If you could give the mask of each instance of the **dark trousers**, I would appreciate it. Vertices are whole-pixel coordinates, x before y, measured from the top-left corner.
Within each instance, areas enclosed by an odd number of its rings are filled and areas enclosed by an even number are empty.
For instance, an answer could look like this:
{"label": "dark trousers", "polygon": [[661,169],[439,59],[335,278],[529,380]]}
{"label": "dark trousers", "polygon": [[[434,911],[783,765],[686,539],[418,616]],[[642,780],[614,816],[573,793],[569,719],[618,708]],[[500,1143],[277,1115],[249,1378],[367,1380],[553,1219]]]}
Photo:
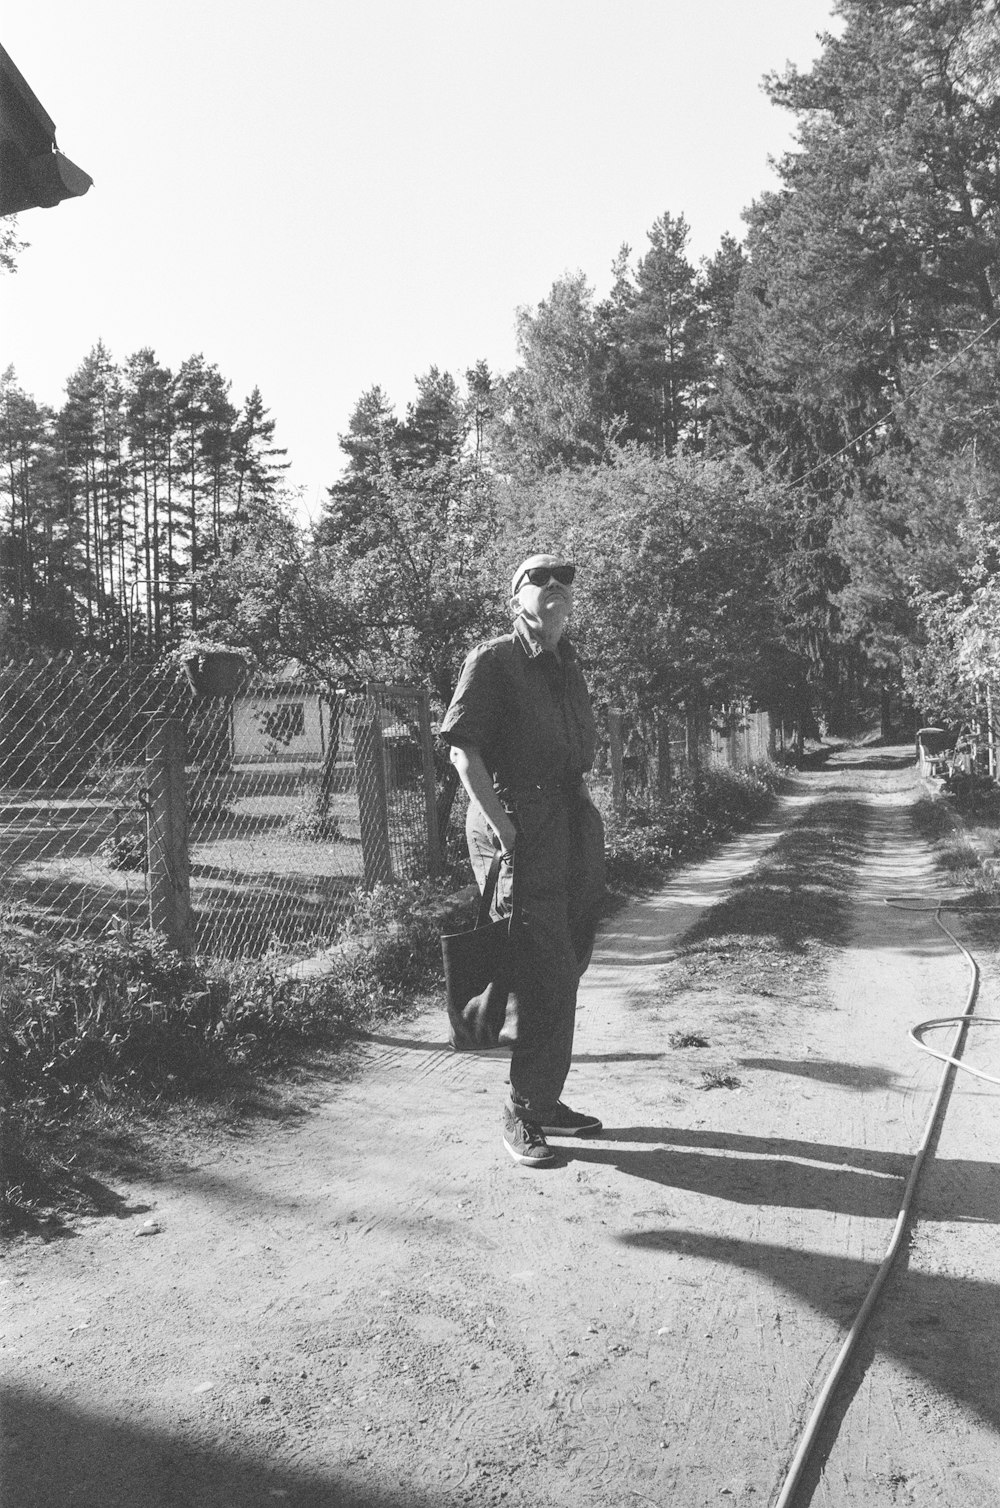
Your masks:
{"label": "dark trousers", "polygon": [[[510,808],[518,833],[514,851],[515,877],[522,920],[504,1037],[512,1039],[510,1085],[512,1105],[525,1119],[540,1120],[560,1099],[572,1058],[578,982],[590,959],[604,895],[604,834],[600,815],[590,803],[562,793],[539,792],[513,798]],[[470,805],[466,828],[470,855],[476,880],[482,890],[495,848],[493,834],[475,803]],[[494,909],[500,917],[510,911],[511,877],[502,872]]]}

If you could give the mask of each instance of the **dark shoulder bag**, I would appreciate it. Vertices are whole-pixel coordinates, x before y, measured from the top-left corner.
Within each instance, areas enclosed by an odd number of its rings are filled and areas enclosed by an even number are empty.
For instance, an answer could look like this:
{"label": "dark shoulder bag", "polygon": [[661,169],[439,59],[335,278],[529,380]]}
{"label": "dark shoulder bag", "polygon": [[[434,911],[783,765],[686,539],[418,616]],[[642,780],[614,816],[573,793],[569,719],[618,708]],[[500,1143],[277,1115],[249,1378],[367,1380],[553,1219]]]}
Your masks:
{"label": "dark shoulder bag", "polygon": [[512,874],[511,915],[496,922],[489,918],[503,858],[498,852],[492,860],[480,900],[476,925],[472,931],[442,935],[441,942],[452,1047],[457,1050],[485,1049],[513,1043],[516,1030],[513,1019],[508,1020],[508,1000],[513,980],[514,958],[520,930],[520,911]]}

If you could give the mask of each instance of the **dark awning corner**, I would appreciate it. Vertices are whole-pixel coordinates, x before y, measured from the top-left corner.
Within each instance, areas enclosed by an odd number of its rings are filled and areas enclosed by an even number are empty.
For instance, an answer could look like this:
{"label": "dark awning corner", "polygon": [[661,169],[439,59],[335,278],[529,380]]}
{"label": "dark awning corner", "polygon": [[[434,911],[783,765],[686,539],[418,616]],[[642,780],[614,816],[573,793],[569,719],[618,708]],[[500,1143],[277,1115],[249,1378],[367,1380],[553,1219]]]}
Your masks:
{"label": "dark awning corner", "polygon": [[52,207],[64,200],[85,194],[94,181],[55,147],[55,125],[5,50],[0,46],[0,216],[12,215],[33,207]]}

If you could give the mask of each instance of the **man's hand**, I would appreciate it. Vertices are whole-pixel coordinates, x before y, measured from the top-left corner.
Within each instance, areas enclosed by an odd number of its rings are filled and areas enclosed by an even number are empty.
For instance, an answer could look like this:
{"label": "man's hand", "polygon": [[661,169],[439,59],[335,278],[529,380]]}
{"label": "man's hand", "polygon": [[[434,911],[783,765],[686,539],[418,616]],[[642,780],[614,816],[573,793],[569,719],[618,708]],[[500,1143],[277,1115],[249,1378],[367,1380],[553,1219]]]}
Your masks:
{"label": "man's hand", "polygon": [[505,819],[502,823],[498,818],[491,823],[502,853],[510,855],[513,851],[516,839],[516,829],[513,822],[508,815],[503,813]]}

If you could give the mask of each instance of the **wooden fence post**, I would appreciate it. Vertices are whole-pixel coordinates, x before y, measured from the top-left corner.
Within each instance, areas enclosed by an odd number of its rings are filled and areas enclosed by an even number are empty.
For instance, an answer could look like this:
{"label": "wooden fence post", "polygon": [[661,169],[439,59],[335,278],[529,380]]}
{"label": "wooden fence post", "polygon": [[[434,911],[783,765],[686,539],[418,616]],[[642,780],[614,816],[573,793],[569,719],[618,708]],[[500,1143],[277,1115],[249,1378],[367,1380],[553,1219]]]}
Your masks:
{"label": "wooden fence post", "polygon": [[614,810],[619,814],[623,813],[625,808],[624,756],[622,724],[623,714],[621,709],[609,708],[608,715],[609,750],[612,776],[612,802]]}
{"label": "wooden fence post", "polygon": [[191,917],[185,777],[185,733],[183,724],[179,718],[153,717],[149,722],[146,740],[147,781],[147,839],[150,928],[164,936],[171,947],[184,956],[190,956],[194,950],[193,922]]}
{"label": "wooden fence post", "polygon": [[369,888],[381,881],[388,882],[393,878],[389,835],[388,804],[381,721],[377,710],[369,702],[356,723],[354,735],[355,760],[365,884]]}
{"label": "wooden fence post", "polygon": [[429,873],[434,876],[442,870],[443,863],[437,817],[437,798],[435,776],[433,744],[430,721],[430,694],[424,687],[419,693],[418,710],[427,828],[427,849]]}
{"label": "wooden fence post", "polygon": [[701,767],[701,730],[700,713],[696,710],[687,710],[685,714],[685,735],[686,757],[689,770],[696,771]]}
{"label": "wooden fence post", "polygon": [[657,769],[657,795],[662,801],[669,798],[672,776],[671,765],[669,713],[662,711],[656,716]]}

